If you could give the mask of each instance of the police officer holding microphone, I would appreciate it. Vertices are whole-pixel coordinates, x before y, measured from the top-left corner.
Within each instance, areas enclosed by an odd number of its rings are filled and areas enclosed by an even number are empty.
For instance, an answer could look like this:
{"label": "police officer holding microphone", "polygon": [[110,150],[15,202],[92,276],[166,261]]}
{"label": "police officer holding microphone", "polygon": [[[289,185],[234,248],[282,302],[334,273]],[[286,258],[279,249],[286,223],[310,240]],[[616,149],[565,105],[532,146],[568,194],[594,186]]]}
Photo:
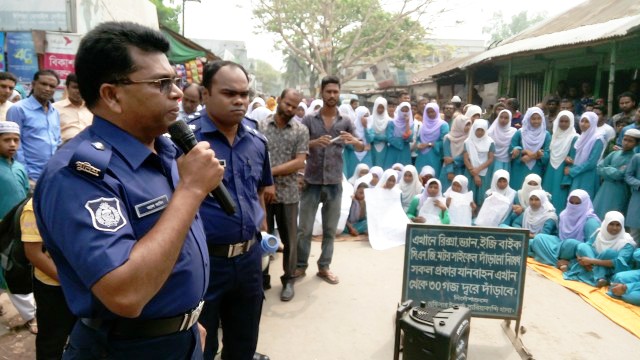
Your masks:
{"label": "police officer holding microphone", "polygon": [[72,312],[80,318],[71,333],[69,343],[63,355],[63,359],[201,359],[204,330],[197,324],[209,278],[209,260],[206,241],[198,211],[200,204],[210,191],[220,184],[224,171],[207,142],[200,143],[179,159],[177,149],[163,134],[178,115],[178,101],[182,95],[179,79],[165,56],[170,44],[160,32],[132,23],[110,22],[101,24],[85,35],[80,45],[75,62],[80,91],[94,117],[93,124],[58,150],[48,164],[36,187],[34,202],[38,226],[46,247],[56,264],[62,287]]}

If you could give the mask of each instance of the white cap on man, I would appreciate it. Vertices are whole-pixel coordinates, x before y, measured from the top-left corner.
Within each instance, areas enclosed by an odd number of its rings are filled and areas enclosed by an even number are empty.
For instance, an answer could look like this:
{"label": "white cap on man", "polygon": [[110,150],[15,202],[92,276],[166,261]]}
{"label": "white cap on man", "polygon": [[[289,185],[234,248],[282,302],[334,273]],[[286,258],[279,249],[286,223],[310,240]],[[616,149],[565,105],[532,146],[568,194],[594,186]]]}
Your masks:
{"label": "white cap on man", "polygon": [[462,101],[460,97],[456,95],[452,97],[451,102],[454,103],[461,103]]}

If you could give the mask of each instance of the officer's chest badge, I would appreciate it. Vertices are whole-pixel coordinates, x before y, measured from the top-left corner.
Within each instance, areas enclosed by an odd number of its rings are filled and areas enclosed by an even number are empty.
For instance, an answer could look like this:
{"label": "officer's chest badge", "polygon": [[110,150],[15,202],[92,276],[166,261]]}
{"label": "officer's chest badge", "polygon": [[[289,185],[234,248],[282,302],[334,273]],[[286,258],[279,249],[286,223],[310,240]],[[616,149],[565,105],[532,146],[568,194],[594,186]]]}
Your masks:
{"label": "officer's chest badge", "polygon": [[97,168],[88,162],[86,162],[76,161],[76,170],[78,171],[87,173],[94,176],[99,177],[100,175],[100,169]]}
{"label": "officer's chest badge", "polygon": [[85,207],[91,215],[94,228],[102,231],[115,232],[127,224],[126,219],[122,213],[119,200],[116,198],[100,198],[95,200],[87,201]]}

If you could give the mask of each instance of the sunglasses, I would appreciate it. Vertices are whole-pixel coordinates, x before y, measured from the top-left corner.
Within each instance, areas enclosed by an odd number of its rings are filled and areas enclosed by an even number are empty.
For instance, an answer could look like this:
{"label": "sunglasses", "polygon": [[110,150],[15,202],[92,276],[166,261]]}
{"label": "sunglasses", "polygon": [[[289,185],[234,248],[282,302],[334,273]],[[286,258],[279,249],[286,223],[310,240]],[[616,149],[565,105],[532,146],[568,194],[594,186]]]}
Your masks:
{"label": "sunglasses", "polygon": [[127,78],[119,80],[115,80],[111,83],[116,84],[125,85],[148,84],[152,84],[158,87],[163,94],[169,95],[174,85],[181,89],[183,86],[184,81],[182,77],[176,76],[177,77],[155,79],[143,80],[131,80]]}

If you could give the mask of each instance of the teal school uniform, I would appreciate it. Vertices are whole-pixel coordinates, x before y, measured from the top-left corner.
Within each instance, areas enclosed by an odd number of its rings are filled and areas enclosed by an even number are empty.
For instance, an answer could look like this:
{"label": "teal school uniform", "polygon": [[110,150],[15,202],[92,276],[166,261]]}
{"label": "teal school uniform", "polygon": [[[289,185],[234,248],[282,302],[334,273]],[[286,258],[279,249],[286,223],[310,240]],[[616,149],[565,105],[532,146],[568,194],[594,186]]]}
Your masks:
{"label": "teal school uniform", "polygon": [[383,169],[387,169],[392,168],[393,164],[400,163],[404,165],[411,164],[411,151],[410,149],[411,135],[406,139],[394,136],[395,125],[392,120],[387,124],[386,134],[388,146],[387,146]]}
{"label": "teal school uniform", "polygon": [[[549,150],[549,146],[551,137],[548,131],[546,133],[545,140],[541,149],[543,150],[543,154],[542,158],[538,159],[532,169],[529,169],[526,164],[521,161],[522,151],[511,163],[511,183],[516,184],[522,184],[526,176],[532,173],[535,173],[542,177],[544,168],[548,164],[550,155]],[[521,150],[523,149],[522,141],[522,135],[521,130],[518,130],[513,137],[509,153],[511,154],[515,148]]]}
{"label": "teal school uniform", "polygon": [[604,218],[605,214],[610,211],[618,211],[626,216],[628,203],[631,193],[629,188],[624,179],[627,166],[634,155],[633,150],[625,152],[619,150],[608,155],[602,162],[597,165],[597,173],[603,180],[596,195],[593,203],[595,212],[600,218]]}
{"label": "teal school uniform", "polygon": [[[434,144],[430,151],[423,153],[419,149],[417,152],[416,164],[415,165],[417,169],[421,169],[425,166],[430,166],[434,169],[436,173],[435,177],[438,178],[442,165],[443,152],[444,144],[444,139],[445,135],[449,132],[449,124],[443,124],[440,128],[440,135],[438,139]],[[416,144],[420,144],[421,142],[419,134],[416,134]]]}

